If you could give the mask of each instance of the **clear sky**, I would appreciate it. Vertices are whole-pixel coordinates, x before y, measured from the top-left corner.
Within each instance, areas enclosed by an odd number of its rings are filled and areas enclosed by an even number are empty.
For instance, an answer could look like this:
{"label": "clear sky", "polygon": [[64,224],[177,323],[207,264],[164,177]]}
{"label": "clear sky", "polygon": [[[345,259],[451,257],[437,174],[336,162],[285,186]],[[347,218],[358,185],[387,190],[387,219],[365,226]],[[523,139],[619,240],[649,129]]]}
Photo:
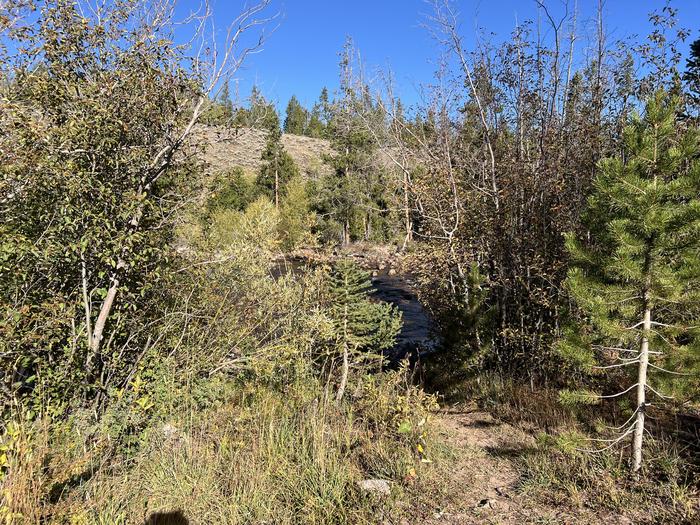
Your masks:
{"label": "clear sky", "polygon": [[[312,105],[324,85],[332,91],[337,87],[339,52],[347,35],[352,37],[368,70],[378,66],[391,66],[401,96],[409,105],[418,99],[418,86],[430,81],[436,67],[435,62],[438,52],[436,45],[422,24],[431,9],[426,0],[273,0],[273,9],[281,12],[278,29],[269,39],[261,53],[252,56],[238,76],[241,97],[247,96],[253,83],[258,85],[265,96],[283,108],[294,93],[306,106]],[[493,42],[498,43],[507,38],[518,20],[537,19],[535,0],[457,0],[456,5],[461,14],[461,30],[467,46],[473,44],[478,27],[493,33]],[[650,30],[648,12],[663,8],[666,0],[605,0],[607,30],[611,41],[633,34],[646,35]],[[683,47],[684,53],[693,39],[700,37],[700,0],[675,0],[671,4],[678,9],[680,25],[691,30],[691,36]],[[598,0],[569,0],[569,4],[578,3],[579,32],[593,34],[592,22]],[[213,6],[217,24],[221,27],[241,10],[244,2],[240,0],[214,0]],[[562,14],[564,0],[546,0],[552,14]],[[180,8],[197,8],[200,0],[180,0]]]}

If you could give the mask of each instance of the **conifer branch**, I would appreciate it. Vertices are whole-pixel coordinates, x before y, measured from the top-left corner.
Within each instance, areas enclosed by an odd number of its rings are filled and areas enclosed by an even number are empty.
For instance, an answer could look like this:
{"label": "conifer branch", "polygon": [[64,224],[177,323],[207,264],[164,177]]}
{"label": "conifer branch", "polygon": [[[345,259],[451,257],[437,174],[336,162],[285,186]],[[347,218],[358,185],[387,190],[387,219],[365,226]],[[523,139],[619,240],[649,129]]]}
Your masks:
{"label": "conifer branch", "polygon": [[598,397],[602,399],[613,398],[618,397],[632,390],[638,386],[638,383],[635,383],[629,387],[625,390],[615,394],[611,395],[599,395]]}
{"label": "conifer branch", "polygon": [[639,359],[637,358],[635,359],[611,365],[601,366],[592,366],[592,369],[598,369],[598,370],[615,368],[622,367],[632,364],[639,363]]}
{"label": "conifer branch", "polygon": [[601,449],[582,449],[576,448],[577,451],[589,453],[601,453],[608,450],[612,448],[623,439],[634,431],[636,425],[631,425],[623,434],[616,439],[612,441],[609,445]]}
{"label": "conifer branch", "polygon": [[675,375],[686,376],[691,376],[692,374],[673,371],[668,370],[658,366],[651,363],[647,364],[653,368],[654,368],[663,372]]}
{"label": "conifer branch", "polygon": [[659,392],[655,389],[648,383],[646,385],[647,388],[657,395],[663,399],[674,399],[674,397],[665,395]]}

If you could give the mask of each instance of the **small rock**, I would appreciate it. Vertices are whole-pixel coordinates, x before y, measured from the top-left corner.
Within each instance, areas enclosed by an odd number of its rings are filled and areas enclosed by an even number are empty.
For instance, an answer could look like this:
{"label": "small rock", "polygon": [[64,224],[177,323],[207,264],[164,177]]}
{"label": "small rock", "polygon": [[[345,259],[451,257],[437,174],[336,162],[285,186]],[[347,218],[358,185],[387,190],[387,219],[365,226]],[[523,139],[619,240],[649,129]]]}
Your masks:
{"label": "small rock", "polygon": [[163,437],[166,442],[174,442],[179,441],[180,437],[181,437],[179,429],[171,423],[167,423],[163,425],[162,430]]}
{"label": "small rock", "polygon": [[382,264],[379,265],[378,268],[379,271],[382,271],[386,269],[386,265],[382,263]]}
{"label": "small rock", "polygon": [[388,272],[388,275],[391,276],[396,275],[397,272],[396,271],[394,268],[390,268]]}
{"label": "small rock", "polygon": [[378,275],[378,270],[377,272],[376,270],[372,272],[372,277],[377,277]]}
{"label": "small rock", "polygon": [[388,481],[379,479],[366,479],[364,480],[358,481],[358,485],[361,490],[365,492],[375,493],[381,495],[390,495],[390,485]]}
{"label": "small rock", "polygon": [[496,487],[495,490],[498,495],[507,498],[511,498],[510,494],[509,494],[505,488],[501,487]]}
{"label": "small rock", "polygon": [[481,509],[486,508],[495,509],[498,505],[496,500],[490,498],[486,498],[481,500],[480,500],[476,507]]}

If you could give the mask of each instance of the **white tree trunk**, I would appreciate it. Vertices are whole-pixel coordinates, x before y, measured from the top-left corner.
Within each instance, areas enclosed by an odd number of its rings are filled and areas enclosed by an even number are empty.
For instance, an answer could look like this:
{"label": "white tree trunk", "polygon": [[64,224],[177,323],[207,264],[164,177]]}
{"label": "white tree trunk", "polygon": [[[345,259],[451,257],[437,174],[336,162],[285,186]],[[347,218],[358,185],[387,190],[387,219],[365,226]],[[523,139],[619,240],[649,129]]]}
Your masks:
{"label": "white tree trunk", "polygon": [[336,402],[340,404],[347,386],[349,371],[349,352],[347,331],[348,308],[345,304],[344,311],[343,338],[343,358],[340,384],[336,396]]}
{"label": "white tree trunk", "polygon": [[92,361],[99,351],[103,337],[103,333],[117,294],[120,282],[119,277],[120,270],[126,266],[125,262],[120,258],[111,279],[110,287],[101,306],[90,341],[90,351],[86,363],[87,370],[91,365]]}
{"label": "white tree trunk", "polygon": [[633,459],[632,471],[637,475],[641,467],[642,461],[642,448],[645,417],[645,410],[646,402],[645,398],[647,379],[647,374],[649,355],[649,344],[648,337],[651,326],[651,312],[648,306],[644,313],[643,328],[644,332],[642,337],[640,349],[638,374],[637,397],[637,412],[634,432],[632,449]]}
{"label": "white tree trunk", "polygon": [[406,234],[402,248],[405,249],[408,243],[412,242],[412,228],[409,197],[409,190],[410,192],[409,183],[408,172],[404,168],[403,185],[404,213],[404,218]]}

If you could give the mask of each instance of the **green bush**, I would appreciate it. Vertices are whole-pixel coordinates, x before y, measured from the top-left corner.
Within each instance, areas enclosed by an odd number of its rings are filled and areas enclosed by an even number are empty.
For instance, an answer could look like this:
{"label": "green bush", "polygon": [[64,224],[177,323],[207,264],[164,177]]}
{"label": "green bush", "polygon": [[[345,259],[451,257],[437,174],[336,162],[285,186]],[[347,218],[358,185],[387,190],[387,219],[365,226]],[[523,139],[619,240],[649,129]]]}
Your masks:
{"label": "green bush", "polygon": [[236,167],[218,174],[211,185],[209,196],[206,204],[205,219],[218,211],[227,210],[243,211],[255,199],[255,192],[254,181],[247,177],[241,167]]}
{"label": "green bush", "polygon": [[310,204],[305,184],[298,176],[289,181],[286,187],[286,195],[280,208],[280,219],[278,230],[282,248],[289,252],[305,245],[314,244],[314,237],[311,232],[315,222],[315,216],[310,210]]}

